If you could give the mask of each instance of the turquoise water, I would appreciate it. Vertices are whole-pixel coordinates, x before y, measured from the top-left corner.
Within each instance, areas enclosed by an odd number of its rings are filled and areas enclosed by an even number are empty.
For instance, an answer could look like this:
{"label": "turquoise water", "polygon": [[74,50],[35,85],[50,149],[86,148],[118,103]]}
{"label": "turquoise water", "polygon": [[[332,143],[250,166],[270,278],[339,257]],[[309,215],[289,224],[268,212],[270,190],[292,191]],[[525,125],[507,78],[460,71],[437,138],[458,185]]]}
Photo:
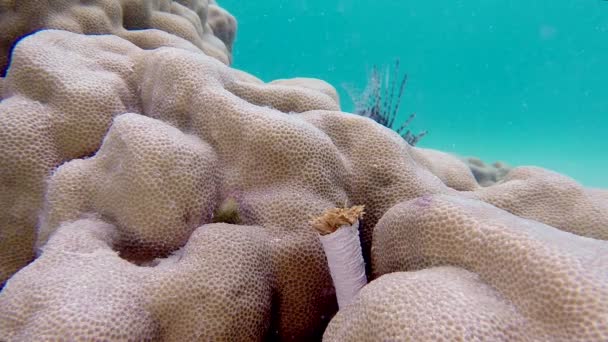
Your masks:
{"label": "turquoise water", "polygon": [[501,160],[513,165],[538,165],[569,175],[587,186],[608,187],[608,87],[608,1],[597,0],[519,1],[473,0],[468,1],[334,0],[245,1],[224,0],[220,3],[239,20],[234,65],[265,80],[300,76],[321,78],[333,84],[340,92],[343,111],[353,111],[353,105],[342,84],[350,84],[363,88],[371,65],[391,65],[397,57],[409,79],[400,114],[402,120],[414,111],[418,115],[412,126],[416,132],[427,128],[430,132],[418,145],[468,156],[476,156],[488,162]]}

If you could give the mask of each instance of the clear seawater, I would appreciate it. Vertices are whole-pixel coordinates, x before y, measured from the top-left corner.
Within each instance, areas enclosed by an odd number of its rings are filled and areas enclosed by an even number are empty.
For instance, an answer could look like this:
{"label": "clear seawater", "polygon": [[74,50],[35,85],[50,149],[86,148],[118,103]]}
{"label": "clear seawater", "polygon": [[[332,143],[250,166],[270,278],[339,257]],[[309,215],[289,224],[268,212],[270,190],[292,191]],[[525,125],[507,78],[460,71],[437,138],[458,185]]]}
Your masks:
{"label": "clear seawater", "polygon": [[277,0],[258,1],[224,0],[220,3],[239,20],[233,65],[266,80],[291,77],[316,77],[330,82],[340,92],[343,111],[353,111],[353,104],[343,86],[348,83],[363,89],[372,65],[389,66],[399,57],[402,69],[409,77],[400,113],[401,120],[413,112],[418,114],[412,125],[415,131],[430,130],[418,145],[467,156],[476,156],[487,162],[500,160],[512,165],[537,165],[571,176],[586,186],[608,188],[608,38],[608,1],[602,0],[500,0],[435,1],[381,0]]}

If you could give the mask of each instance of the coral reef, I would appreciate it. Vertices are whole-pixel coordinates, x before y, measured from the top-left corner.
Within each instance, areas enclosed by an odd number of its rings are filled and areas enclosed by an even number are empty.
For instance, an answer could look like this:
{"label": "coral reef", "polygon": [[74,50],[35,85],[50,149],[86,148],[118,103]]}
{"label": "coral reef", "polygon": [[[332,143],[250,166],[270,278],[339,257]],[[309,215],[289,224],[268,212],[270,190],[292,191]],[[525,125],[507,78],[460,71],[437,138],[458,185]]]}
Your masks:
{"label": "coral reef", "polygon": [[[0,281],[7,281],[0,295],[0,337],[7,341],[46,340],[54,338],[132,340],[319,340],[338,308],[323,248],[309,221],[331,207],[365,205],[365,216],[360,222],[361,243],[371,282],[363,288],[357,300],[336,314],[325,335],[326,340],[405,339],[404,326],[415,340],[435,336],[448,338],[505,337],[515,340],[607,340],[608,293],[606,276],[608,227],[608,198],[606,190],[586,189],[568,177],[536,167],[515,167],[498,184],[480,187],[467,164],[442,152],[412,147],[399,134],[368,118],[340,112],[336,90],[323,81],[302,78],[265,83],[246,73],[231,68],[211,42],[183,39],[177,26],[165,25],[166,32],[152,29],[132,30],[117,29],[84,36],[89,30],[43,30],[17,41],[5,79],[0,77]],[[71,2],[48,1],[47,21],[19,26],[22,33],[65,21],[67,29],[90,22],[81,18],[121,18],[121,12],[146,27],[156,15],[181,22],[179,12],[219,30],[217,41],[235,36],[230,15],[212,19],[205,1],[152,2],[160,9],[123,9],[109,16],[115,1],[98,2],[108,6],[81,5],[62,12]],[[121,6],[143,4],[139,1],[120,1]]]}
{"label": "coral reef", "polygon": [[[177,129],[160,121],[129,112],[116,118],[104,139],[104,144],[92,158],[78,159],[62,165],[56,170],[47,189],[46,207],[37,232],[37,246],[43,246],[51,234],[61,223],[75,220],[94,207],[105,222],[120,222],[120,231],[114,243],[123,253],[135,249],[139,258],[149,255],[153,257],[182,247],[201,222],[209,222],[218,197],[216,169],[218,165],[217,157],[211,147],[195,137],[184,134]],[[161,176],[162,184],[156,183]]]}
{"label": "coral reef", "polygon": [[219,224],[210,224],[193,232],[185,246],[169,257],[148,265],[140,266],[125,261],[115,251],[119,233],[115,226],[95,218],[76,220],[61,226],[44,247],[44,254],[24,272],[16,274],[10,282],[32,286],[8,286],[2,293],[0,316],[0,334],[3,340],[36,341],[54,340],[60,337],[65,340],[195,341],[200,339],[220,341],[245,341],[260,340],[269,332],[273,277],[269,254],[269,239],[262,228]]}
{"label": "coral reef", "polygon": [[600,341],[608,337],[608,298],[607,283],[608,245],[603,241],[573,235],[535,221],[520,218],[484,202],[443,195],[434,195],[400,203],[389,210],[375,226],[372,250],[374,274],[378,278],[363,289],[355,303],[339,313],[329,326],[325,336],[326,341],[431,340],[454,340],[459,339],[488,341],[509,340],[565,341],[569,340]]}
{"label": "coral reef", "polygon": [[[173,48],[144,50],[116,36],[88,36],[62,31],[47,30],[36,33],[20,41],[14,52],[6,82],[9,95],[0,102],[2,186],[0,213],[2,229],[0,268],[4,280],[32,259],[35,240],[41,245],[63,224],[91,215],[116,227],[117,233],[113,246],[125,260],[142,264],[154,257],[165,257],[183,244],[197,227],[211,222],[213,212],[230,196],[239,201],[239,217],[244,225],[259,225],[267,229],[272,246],[271,262],[276,279],[274,323],[281,336],[307,337],[321,334],[336,304],[320,244],[308,222],[311,216],[336,203],[344,203],[347,196],[341,184],[348,174],[331,139],[295,113],[316,109],[337,110],[338,106],[332,97],[302,86],[265,85],[199,52]],[[1,296],[9,299],[13,287],[24,287],[17,276],[9,281]],[[46,258],[43,251],[40,257],[22,272]],[[342,117],[340,112],[322,112]]]}
{"label": "coral reef", "polygon": [[236,20],[226,11],[221,8],[212,0],[162,0],[158,1],[136,0],[96,0],[83,2],[74,0],[58,1],[19,0],[0,2],[0,31],[2,35],[0,42],[0,77],[5,74],[13,46],[24,36],[43,29],[57,29],[86,34],[112,34],[127,40],[142,48],[153,48],[159,46],[172,46],[197,51],[201,51],[225,63],[230,63],[232,46],[236,30]]}

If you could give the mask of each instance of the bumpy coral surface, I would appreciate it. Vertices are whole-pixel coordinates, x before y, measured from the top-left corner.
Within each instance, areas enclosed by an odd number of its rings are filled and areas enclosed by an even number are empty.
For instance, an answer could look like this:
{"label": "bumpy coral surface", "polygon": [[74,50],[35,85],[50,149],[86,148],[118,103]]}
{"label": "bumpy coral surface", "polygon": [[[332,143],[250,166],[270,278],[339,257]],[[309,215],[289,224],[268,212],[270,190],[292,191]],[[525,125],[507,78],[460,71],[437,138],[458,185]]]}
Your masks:
{"label": "bumpy coral surface", "polygon": [[560,229],[583,236],[604,240],[608,240],[608,204],[606,197],[598,196],[597,192],[582,187],[576,182],[568,177],[551,171],[536,167],[518,167],[509,172],[503,180],[494,186],[480,188],[475,191],[475,197],[495,206],[506,210],[518,216],[539,221]]}
{"label": "bumpy coral surface", "polygon": [[0,77],[5,73],[13,47],[23,36],[42,29],[58,29],[87,34],[112,34],[122,37],[143,48],[148,48],[161,45],[179,47],[195,51],[199,49],[225,63],[231,62],[231,52],[236,30],[236,21],[233,16],[219,6],[212,0],[162,0],[158,1],[138,0],[44,1],[32,0],[6,1],[0,1],[0,31],[2,35],[0,39]]}
{"label": "bumpy coral surface", "polygon": [[[35,238],[42,244],[63,223],[92,213],[117,227],[117,250],[128,260],[139,263],[154,256],[166,256],[184,243],[196,227],[211,221],[211,214],[227,197],[239,200],[243,224],[257,222],[268,229],[274,252],[270,258],[277,278],[276,303],[277,329],[281,335],[298,337],[320,334],[336,305],[322,250],[307,220],[327,208],[348,199],[340,184],[347,174],[335,146],[327,136],[307,122],[288,113],[318,108],[332,110],[339,108],[333,97],[303,86],[264,85],[203,54],[175,48],[144,50],[115,36],[86,36],[60,31],[43,31],[23,40],[15,50],[10,71],[6,79],[9,96],[1,102],[2,182],[2,234],[2,274],[5,279],[32,259]],[[13,278],[5,288],[24,286]],[[42,209],[40,225],[35,217]],[[92,158],[78,159],[96,153]]]}
{"label": "bumpy coral surface", "polygon": [[476,274],[457,267],[436,267],[415,271],[390,273],[381,277],[364,287],[353,304],[341,311],[330,324],[324,336],[324,341],[360,341],[364,342],[381,341],[523,341],[528,340],[526,321],[516,309],[502,298],[501,294],[479,279]]}
{"label": "bumpy coral surface", "polygon": [[[361,240],[371,276],[382,276],[362,291],[359,302],[339,313],[327,332],[328,339],[398,336],[403,326],[412,326],[412,339],[430,336],[455,336],[475,324],[480,336],[520,339],[605,339],[606,278],[598,270],[607,263],[608,197],[603,190],[587,190],[569,178],[538,168],[516,168],[496,185],[481,188],[466,165],[439,152],[412,148],[400,136],[369,119],[340,112],[335,90],[325,82],[308,79],[281,80],[267,84],[250,75],[230,68],[191,43],[168,33],[171,29],[89,36],[65,31],[45,30],[18,41],[6,76],[0,84],[0,281],[8,280],[0,295],[0,336],[9,340],[36,340],[60,337],[137,340],[254,339],[318,340],[338,307],[322,247],[309,221],[329,208],[365,204],[366,215],[361,223]],[[230,37],[231,19],[212,19],[201,2],[180,1],[202,21],[207,12],[209,26],[226,29],[220,38]],[[415,300],[421,318],[440,312],[454,318],[439,326],[401,316]],[[237,203],[239,224],[209,224],[226,201]],[[390,326],[384,325],[382,315],[375,315],[379,301],[393,302]],[[524,322],[528,330],[504,332],[514,322]],[[365,315],[367,329],[351,329]],[[478,306],[488,302],[489,307],[472,310],[459,304]],[[386,334],[374,334],[382,326]],[[461,289],[461,298],[452,292]]]}
{"label": "bumpy coral surface", "polygon": [[209,222],[217,199],[217,174],[218,162],[213,149],[194,136],[184,134],[177,129],[160,121],[135,114],[124,114],[115,119],[102,147],[92,158],[72,161],[61,166],[55,173],[47,191],[45,216],[38,231],[38,245],[43,246],[52,231],[62,222],[74,221],[93,208],[108,222],[121,222],[120,241],[122,252],[136,250],[136,255],[141,257],[148,253],[152,257],[164,252],[175,250],[184,245],[199,222]]}
{"label": "bumpy coral surface", "polygon": [[456,157],[450,154],[432,149],[417,148],[411,153],[414,160],[422,166],[428,169],[441,179],[444,184],[454,189],[464,191],[471,191],[477,189],[479,185],[470,169]]}
{"label": "bumpy coral surface", "polygon": [[[604,341],[608,336],[608,271],[608,245],[603,241],[573,235],[535,221],[523,219],[483,202],[444,195],[435,195],[404,202],[390,209],[375,226],[372,253],[374,275],[380,277],[363,290],[358,302],[337,315],[325,335],[329,341],[373,341],[390,339],[429,340],[481,340]],[[450,264],[456,268],[436,267]]]}
{"label": "bumpy coral surface", "polygon": [[23,286],[9,286],[3,291],[0,306],[0,335],[6,340],[33,341],[47,341],[60,337],[64,340],[142,341],[147,340],[180,341],[195,341],[201,339],[219,341],[243,341],[262,340],[269,328],[272,299],[272,275],[269,254],[269,240],[261,227],[232,226],[224,224],[201,225],[191,236],[187,244],[168,258],[143,266],[135,265],[121,258],[115,250],[120,234],[114,226],[98,219],[88,218],[63,225],[45,246],[43,256],[10,281]]}

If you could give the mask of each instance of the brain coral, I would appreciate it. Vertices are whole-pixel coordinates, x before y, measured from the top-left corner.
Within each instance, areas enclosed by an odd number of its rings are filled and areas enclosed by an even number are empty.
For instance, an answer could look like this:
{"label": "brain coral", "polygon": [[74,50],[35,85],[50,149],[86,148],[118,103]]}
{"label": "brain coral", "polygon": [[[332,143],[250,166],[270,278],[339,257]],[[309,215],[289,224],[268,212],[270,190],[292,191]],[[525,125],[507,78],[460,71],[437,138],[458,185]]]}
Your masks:
{"label": "brain coral", "polygon": [[[496,317],[490,327],[503,327],[518,321],[531,327],[516,338],[543,338],[550,327],[563,323],[553,336],[606,338],[605,334],[606,281],[597,270],[607,257],[604,239],[608,238],[608,199],[603,190],[588,190],[566,177],[539,168],[515,168],[498,184],[481,188],[467,166],[438,152],[412,148],[400,136],[369,119],[339,112],[336,91],[325,82],[308,79],[282,80],[266,84],[252,76],[229,67],[180,38],[155,30],[89,36],[66,31],[44,30],[19,41],[12,54],[10,67],[0,86],[0,282],[10,277],[0,295],[0,336],[10,340],[52,339],[72,334],[73,338],[138,340],[249,339],[318,340],[337,308],[323,250],[308,221],[328,208],[349,204],[364,204],[367,212],[361,226],[361,238],[371,277],[383,275],[361,292],[361,304],[338,313],[327,334],[328,338],[343,336],[334,331],[350,331],[362,338],[374,333],[350,328],[364,312],[374,312],[374,297],[395,303],[395,310],[416,295],[429,312],[444,305],[446,314],[459,316],[437,329],[437,335],[451,324],[458,330],[483,317]],[[408,219],[415,222],[426,246],[442,253],[427,255],[415,249],[406,254],[392,244],[408,241],[407,227],[388,223]],[[237,202],[240,224],[209,224],[225,201]],[[465,312],[458,303],[473,304],[491,302],[493,309]],[[418,276],[418,283],[436,287],[436,291],[419,291],[402,283]],[[541,284],[530,293],[519,290],[526,282],[524,271]],[[396,241],[378,242],[385,226],[395,227]],[[397,316],[385,332],[398,333],[408,318]],[[556,310],[555,316],[539,317],[548,297]],[[200,2],[183,2],[200,18],[204,17]],[[369,329],[380,327],[382,317],[371,315]],[[220,28],[231,23],[216,18],[208,22]],[[450,266],[425,270],[409,269],[413,261],[420,267]],[[505,278],[509,269],[517,276],[517,283]],[[453,289],[463,289],[463,298],[453,298]],[[569,323],[574,309],[581,316]],[[597,330],[583,325],[597,321]],[[423,337],[427,332],[421,324],[417,329]]]}

